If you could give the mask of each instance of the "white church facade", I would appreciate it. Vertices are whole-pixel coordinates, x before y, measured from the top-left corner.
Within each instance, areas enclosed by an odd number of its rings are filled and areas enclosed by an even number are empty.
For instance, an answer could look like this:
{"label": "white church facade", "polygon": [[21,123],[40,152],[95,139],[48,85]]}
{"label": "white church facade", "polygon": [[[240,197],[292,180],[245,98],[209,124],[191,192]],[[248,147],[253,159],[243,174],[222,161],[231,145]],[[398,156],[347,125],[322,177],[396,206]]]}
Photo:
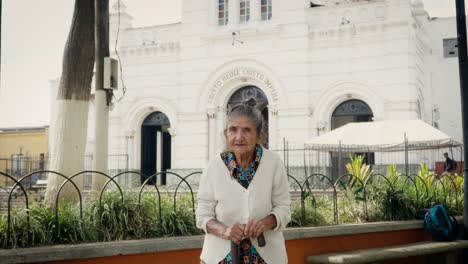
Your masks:
{"label": "white church facade", "polygon": [[[284,140],[299,146],[309,139],[350,121],[421,119],[436,126],[457,140],[461,140],[461,124],[455,18],[431,19],[419,0],[287,0],[205,0],[195,1],[183,0],[181,23],[137,28],[132,27],[132,17],[120,3],[120,30],[118,24],[117,5],[111,11],[111,44],[119,34],[117,49],[120,59],[126,92],[122,100],[114,103],[110,116],[109,154],[127,154],[129,168],[149,173],[162,170],[195,169],[203,168],[211,157],[219,154],[223,145],[222,136],[227,108],[244,99],[254,95],[268,123],[268,148],[281,150]],[[93,108],[91,104],[87,151],[93,151]]]}

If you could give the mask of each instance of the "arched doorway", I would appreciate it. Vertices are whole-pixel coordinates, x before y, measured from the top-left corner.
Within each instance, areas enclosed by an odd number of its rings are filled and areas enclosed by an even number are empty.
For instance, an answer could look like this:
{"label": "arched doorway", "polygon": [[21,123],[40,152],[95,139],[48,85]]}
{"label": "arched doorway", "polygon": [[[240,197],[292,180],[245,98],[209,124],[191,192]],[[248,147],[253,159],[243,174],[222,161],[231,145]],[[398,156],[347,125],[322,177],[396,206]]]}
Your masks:
{"label": "arched doorway", "polygon": [[[331,118],[331,128],[332,130],[340,127],[352,122],[368,122],[372,121],[373,113],[370,107],[363,101],[355,99],[353,99],[344,102],[337,106],[334,111]],[[347,173],[345,165],[350,162],[349,155],[365,155],[365,163],[370,165],[374,164],[374,153],[354,153],[346,151],[344,148],[341,152],[332,152],[332,173],[334,178],[338,177],[346,173]]]}
{"label": "arched doorway", "polygon": [[268,111],[268,100],[266,96],[262,90],[255,86],[245,86],[236,91],[230,98],[227,105],[228,112],[233,106],[251,98],[255,98],[257,102],[256,106],[261,112],[264,118],[265,122],[265,126],[264,128],[265,132],[265,136],[264,147],[268,149],[268,122],[269,118]]}
{"label": "arched doorway", "polygon": [[[145,182],[146,178],[158,172],[165,171],[171,168],[171,136],[168,131],[170,124],[169,120],[165,114],[161,112],[153,112],[144,119],[141,129],[141,170],[142,174],[141,182]],[[166,184],[166,175],[163,173],[158,181],[159,184]],[[155,181],[151,181],[152,185],[156,183]]]}

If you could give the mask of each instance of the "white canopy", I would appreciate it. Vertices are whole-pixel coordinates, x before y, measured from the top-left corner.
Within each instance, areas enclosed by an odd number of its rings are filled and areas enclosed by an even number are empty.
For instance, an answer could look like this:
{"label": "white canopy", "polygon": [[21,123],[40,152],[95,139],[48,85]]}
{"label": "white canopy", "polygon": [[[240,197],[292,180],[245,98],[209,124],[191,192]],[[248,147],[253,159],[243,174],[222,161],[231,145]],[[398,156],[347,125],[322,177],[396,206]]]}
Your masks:
{"label": "white canopy", "polygon": [[344,149],[355,152],[395,151],[404,150],[406,146],[409,150],[420,149],[433,149],[454,146],[460,146],[461,144],[451,138],[446,134],[421,120],[400,120],[396,121],[383,121],[367,122],[349,123],[343,126],[317,137],[315,137],[305,143],[309,148],[327,151],[340,151],[340,149]]}

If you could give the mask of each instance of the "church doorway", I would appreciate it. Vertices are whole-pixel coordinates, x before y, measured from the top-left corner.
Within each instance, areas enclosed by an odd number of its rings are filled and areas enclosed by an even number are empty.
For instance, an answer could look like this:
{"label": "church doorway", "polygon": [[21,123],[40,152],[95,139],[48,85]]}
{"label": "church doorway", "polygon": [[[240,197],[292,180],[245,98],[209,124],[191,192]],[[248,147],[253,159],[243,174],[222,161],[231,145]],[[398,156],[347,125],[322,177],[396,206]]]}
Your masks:
{"label": "church doorway", "polygon": [[[334,111],[331,118],[331,130],[338,128],[352,122],[368,122],[372,121],[373,117],[373,113],[370,107],[364,101],[353,99],[344,102],[337,106]],[[351,161],[349,157],[351,153],[351,155],[364,155],[365,159],[365,163],[370,165],[374,164],[374,153],[354,153],[348,152],[344,148],[341,153],[337,152],[332,152],[332,174],[334,179],[342,175],[347,173],[345,165]]]}
{"label": "church doorway", "polygon": [[[166,171],[171,168],[171,136],[167,129],[170,128],[170,124],[169,120],[165,114],[161,112],[153,112],[144,119],[141,129],[141,171],[142,175],[141,182],[143,183],[147,178],[156,173]],[[157,180],[157,184],[166,184],[166,176],[164,172]],[[152,180],[150,184],[156,184],[156,181]]]}
{"label": "church doorway", "polygon": [[227,107],[228,112],[236,105],[242,102],[251,98],[256,99],[257,103],[256,107],[260,110],[262,114],[265,121],[265,125],[264,129],[265,133],[264,148],[268,148],[269,139],[268,138],[269,119],[268,110],[268,100],[266,96],[262,90],[255,86],[244,86],[236,91],[230,98],[228,102]]}

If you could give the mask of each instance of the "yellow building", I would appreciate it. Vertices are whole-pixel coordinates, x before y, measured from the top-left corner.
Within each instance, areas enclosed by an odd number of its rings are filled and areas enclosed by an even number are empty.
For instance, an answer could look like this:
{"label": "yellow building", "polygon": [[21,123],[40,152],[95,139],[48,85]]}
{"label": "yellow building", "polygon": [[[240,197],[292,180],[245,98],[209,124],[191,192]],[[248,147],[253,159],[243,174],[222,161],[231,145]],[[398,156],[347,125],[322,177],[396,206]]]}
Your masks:
{"label": "yellow building", "polygon": [[35,170],[44,169],[47,163],[48,151],[48,140],[49,126],[43,126],[41,127],[32,127],[10,128],[0,128],[0,171],[17,176],[25,174]]}

